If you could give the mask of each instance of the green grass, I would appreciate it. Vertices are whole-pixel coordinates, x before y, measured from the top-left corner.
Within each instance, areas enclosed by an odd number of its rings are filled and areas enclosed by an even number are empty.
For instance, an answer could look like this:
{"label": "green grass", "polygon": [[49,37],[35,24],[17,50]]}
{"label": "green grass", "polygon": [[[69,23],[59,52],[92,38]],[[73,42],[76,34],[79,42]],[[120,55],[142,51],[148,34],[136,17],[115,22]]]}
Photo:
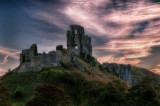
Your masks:
{"label": "green grass", "polygon": [[29,100],[33,95],[35,90],[35,87],[41,83],[37,78],[37,77],[39,73],[37,72],[38,73],[34,72],[21,72],[23,73],[12,74],[8,76],[3,79],[3,83],[8,86],[9,90],[13,96],[16,90],[16,89],[21,88],[23,89],[24,93],[25,96],[22,98],[17,98],[15,99],[12,95],[11,100],[12,104],[14,106],[24,106],[24,105],[28,99]]}
{"label": "green grass", "polygon": [[[117,77],[113,75],[108,73],[104,73],[100,71],[90,68],[87,63],[81,60],[80,60],[83,64],[85,67],[85,72],[83,72],[73,67],[63,68],[65,67],[52,68],[44,70],[40,72],[27,72],[15,73],[2,77],[2,80],[5,85],[7,85],[12,95],[11,100],[12,105],[15,106],[25,106],[26,102],[30,100],[34,95],[36,86],[45,83],[53,84],[64,90],[67,94],[72,102],[72,105],[84,105],[89,106],[89,105],[98,103],[99,98],[100,99],[104,99],[101,97],[104,96],[104,92],[106,92],[106,85],[115,81],[116,80],[121,81],[117,83],[121,85],[113,84],[117,90],[118,85],[120,88],[126,86],[128,86],[124,88],[127,89],[130,87],[128,84],[121,80]],[[140,68],[136,67],[132,67],[132,79],[135,80],[140,81],[143,77],[148,76],[156,77],[156,78],[160,79],[160,77],[157,75],[145,69]],[[13,94],[14,95],[17,89],[22,89],[24,94],[24,97],[18,98],[14,98]],[[106,94],[110,94],[110,92]]]}
{"label": "green grass", "polygon": [[[25,106],[26,102],[30,100],[34,95],[36,86],[45,83],[53,84],[60,88],[62,88],[66,93],[69,97],[72,102],[72,105],[74,105],[89,106],[95,104],[99,104],[99,101],[103,100],[103,96],[108,95],[107,97],[110,97],[110,95],[118,100],[120,99],[121,101],[121,97],[117,99],[118,98],[113,96],[117,94],[120,93],[118,89],[122,89],[127,90],[130,86],[126,83],[113,75],[108,73],[104,73],[100,71],[89,68],[89,67],[86,63],[82,63],[84,64],[86,68],[86,72],[82,72],[79,70],[73,67],[67,68],[67,69],[62,67],[56,68],[52,68],[44,70],[40,72],[28,72],[14,73],[7,76],[2,77],[2,80],[5,85],[7,85],[12,95],[11,100],[12,105],[15,106]],[[159,79],[159,76],[148,71],[148,70],[135,67],[132,67],[132,79],[140,80],[144,77],[147,76],[158,77]],[[13,94],[14,95],[17,89],[22,89],[23,93],[24,93],[24,97],[18,98],[14,98]],[[111,83],[111,89],[109,88],[106,87],[108,83]],[[116,91],[117,92],[113,95],[112,96],[113,93],[112,89]],[[117,80],[119,82],[114,82]],[[109,89],[109,91],[105,90]]]}
{"label": "green grass", "polygon": [[[60,67],[62,68],[53,68],[44,70],[40,72],[26,72],[16,73],[3,77],[3,83],[8,86],[9,89],[13,96],[15,92],[18,88],[19,88],[23,89],[24,97],[20,98],[14,98],[12,95],[11,101],[12,105],[15,106],[25,106],[26,102],[30,100],[34,95],[36,86],[41,84],[44,83],[48,83],[56,85],[60,88],[64,89],[67,94],[70,98],[74,105],[79,105],[91,103],[94,101],[95,97],[92,97],[92,92],[99,93],[101,93],[101,89],[104,89],[105,85],[109,82],[112,82],[112,80],[118,80],[120,79],[110,74],[106,74],[96,70],[87,70],[91,72],[82,72],[73,67],[69,69],[67,69]],[[123,83],[125,82],[123,81],[122,81]]]}
{"label": "green grass", "polygon": [[147,76],[147,77],[156,78],[160,83],[160,76],[146,69],[132,66],[131,77],[132,77],[132,81],[135,81],[140,82],[143,78]]}

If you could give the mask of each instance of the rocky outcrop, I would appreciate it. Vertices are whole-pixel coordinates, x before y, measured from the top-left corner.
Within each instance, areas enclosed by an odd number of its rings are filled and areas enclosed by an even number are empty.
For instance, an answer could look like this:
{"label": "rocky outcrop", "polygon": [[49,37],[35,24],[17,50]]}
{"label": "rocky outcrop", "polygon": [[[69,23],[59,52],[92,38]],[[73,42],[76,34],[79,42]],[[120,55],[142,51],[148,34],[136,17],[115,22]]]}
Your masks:
{"label": "rocky outcrop", "polygon": [[84,65],[77,59],[79,58],[74,58],[73,61],[74,66],[81,71],[84,72]]}
{"label": "rocky outcrop", "polygon": [[105,69],[105,71],[109,72],[113,74],[122,79],[130,84],[132,83],[131,80],[131,66],[129,65],[125,65],[113,63],[104,63],[102,64]]}

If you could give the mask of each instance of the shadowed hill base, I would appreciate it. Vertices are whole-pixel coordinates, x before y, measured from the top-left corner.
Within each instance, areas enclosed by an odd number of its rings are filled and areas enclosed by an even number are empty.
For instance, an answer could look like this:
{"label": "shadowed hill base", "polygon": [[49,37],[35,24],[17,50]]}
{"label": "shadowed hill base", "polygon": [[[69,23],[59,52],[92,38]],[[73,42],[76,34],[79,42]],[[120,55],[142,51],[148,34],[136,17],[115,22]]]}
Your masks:
{"label": "shadowed hill base", "polygon": [[[111,106],[113,105],[128,106],[128,105],[126,101],[132,102],[136,102],[132,98],[139,95],[131,95],[132,88],[132,86],[130,90],[130,85],[129,85],[125,82],[117,77],[111,74],[102,72],[89,67],[85,66],[85,71],[83,72],[77,69],[70,65],[67,68],[65,63],[64,67],[50,68],[44,70],[39,72],[29,72],[13,73],[2,77],[2,80],[5,85],[7,85],[12,95],[11,98],[11,102],[13,106],[25,106],[26,103],[34,98],[35,90],[37,85],[45,84],[45,83],[57,86],[59,88],[60,88],[65,91],[66,94],[71,102],[70,106],[74,105],[89,106],[104,106],[108,105]],[[148,71],[148,70],[135,67],[132,67],[132,71],[133,79],[136,79],[141,80],[143,77],[148,76],[156,78],[159,80],[159,76]],[[137,88],[132,90],[140,90],[140,92],[145,93],[142,89],[141,89]],[[154,87],[155,92],[154,93],[159,92],[156,87],[155,89]],[[138,99],[143,100],[141,96],[140,98]],[[151,89],[152,87],[154,85],[151,85]],[[129,100],[128,99],[128,95],[129,97],[130,95]],[[133,88],[135,88],[134,85]],[[127,93],[130,92],[129,94]],[[141,88],[141,84],[140,87]]]}
{"label": "shadowed hill base", "polygon": [[[111,82],[115,80],[119,80],[122,84],[126,85],[126,89],[128,88],[126,83],[118,78],[110,74],[105,74],[99,71],[95,70],[89,70],[89,68],[86,72],[82,72],[73,67],[74,68],[65,69],[67,68],[58,67],[60,68],[54,68],[46,69],[40,72],[28,72],[14,73],[10,75],[6,76],[5,75],[2,79],[4,84],[8,86],[9,89],[12,94],[11,102],[13,106],[25,106],[26,102],[33,98],[33,94],[34,96],[36,86],[41,84],[46,83],[57,85],[60,88],[64,89],[64,90],[70,98],[74,105],[76,104],[77,105],[89,104],[93,103],[96,104],[94,99],[99,98],[97,95],[97,97],[93,96],[95,92],[98,95],[100,95],[103,91],[104,88],[108,82]],[[17,96],[15,96],[17,92],[18,91],[23,95]]]}

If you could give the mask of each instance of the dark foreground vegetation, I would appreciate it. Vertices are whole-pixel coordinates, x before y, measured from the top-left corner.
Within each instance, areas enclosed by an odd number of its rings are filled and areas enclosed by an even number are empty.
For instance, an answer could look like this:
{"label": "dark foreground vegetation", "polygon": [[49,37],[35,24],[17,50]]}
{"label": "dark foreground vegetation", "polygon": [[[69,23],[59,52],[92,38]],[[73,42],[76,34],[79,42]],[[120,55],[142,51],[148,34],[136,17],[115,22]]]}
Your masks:
{"label": "dark foreground vegetation", "polygon": [[56,69],[47,69],[41,72],[28,72],[13,74],[3,77],[0,83],[0,106],[73,106],[77,105],[84,106],[160,106],[160,86],[157,84],[155,79],[146,77],[140,82],[132,87],[120,79],[116,78],[109,74],[105,74],[109,81],[101,81],[105,79],[102,73],[94,72],[90,71],[86,72],[81,72],[73,68],[71,72],[70,69],[58,68]]}

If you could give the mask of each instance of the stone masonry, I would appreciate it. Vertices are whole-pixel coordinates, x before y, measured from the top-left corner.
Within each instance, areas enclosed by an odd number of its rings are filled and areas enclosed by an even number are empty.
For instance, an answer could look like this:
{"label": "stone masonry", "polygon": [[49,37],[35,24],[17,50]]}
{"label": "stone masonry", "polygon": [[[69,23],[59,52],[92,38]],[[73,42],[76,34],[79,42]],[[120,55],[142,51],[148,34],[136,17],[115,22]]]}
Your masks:
{"label": "stone masonry", "polygon": [[104,63],[102,64],[106,71],[111,73],[122,79],[130,84],[131,84],[131,66],[130,65],[126,65],[120,64],[121,65],[114,63]]}
{"label": "stone masonry", "polygon": [[79,55],[80,52],[84,52],[86,54],[92,55],[92,49],[91,38],[87,35],[85,35],[85,32],[83,27],[79,25],[71,25],[70,28],[71,29],[67,31],[67,49],[73,53],[77,55]]}
{"label": "stone masonry", "polygon": [[20,66],[19,66],[17,71],[19,72],[32,71],[39,71],[43,69],[44,68],[46,68],[58,66],[62,65],[60,63],[60,61],[64,61],[67,62],[71,61],[69,56],[63,55],[62,54],[61,52],[63,52],[58,50],[56,51],[51,51],[48,53],[42,52],[44,53],[38,53],[37,45],[36,44],[32,44],[34,45],[31,45],[30,49],[28,49],[22,50],[22,53],[20,55]]}
{"label": "stone masonry", "polygon": [[[71,25],[70,28],[71,29],[67,31],[67,51],[64,55],[63,51],[64,49],[62,45],[57,46],[56,50],[57,51],[51,51],[47,53],[38,53],[38,49],[36,44],[30,45],[32,46],[28,49],[24,49],[20,55],[20,65],[13,71],[17,72],[36,71],[40,71],[44,68],[48,68],[52,67],[61,66],[60,62],[62,61],[67,62],[72,62],[79,70],[84,71],[84,67],[77,57],[77,56],[81,57],[80,56],[81,53],[85,54],[85,57],[90,56],[91,58],[92,54],[92,49],[91,38],[87,35],[85,35],[85,32],[83,27],[79,25]],[[119,65],[115,63],[109,64],[111,63],[104,63],[103,66],[106,70],[126,81],[131,84],[131,66],[129,65]],[[60,50],[57,49],[58,47]]]}

